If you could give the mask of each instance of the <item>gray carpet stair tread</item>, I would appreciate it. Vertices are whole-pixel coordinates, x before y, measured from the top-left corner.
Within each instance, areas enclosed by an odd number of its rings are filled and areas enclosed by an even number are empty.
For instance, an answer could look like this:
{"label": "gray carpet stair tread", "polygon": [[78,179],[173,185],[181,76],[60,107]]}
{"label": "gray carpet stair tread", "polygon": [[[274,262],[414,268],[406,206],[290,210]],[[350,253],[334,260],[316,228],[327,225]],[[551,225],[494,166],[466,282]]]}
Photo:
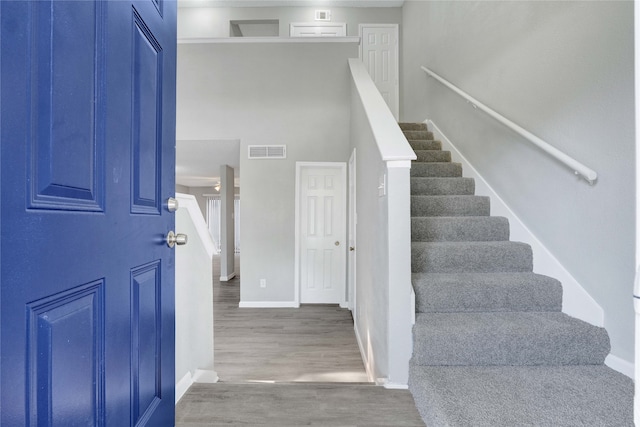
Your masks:
{"label": "gray carpet stair tread", "polygon": [[499,242],[412,242],[412,256],[411,263],[413,272],[448,273],[457,273],[478,272],[482,273],[495,272],[533,272],[533,259],[531,247],[525,243],[506,241],[508,242]]}
{"label": "gray carpet stair tread", "polygon": [[409,387],[414,396],[418,409],[428,427],[456,426],[493,427],[536,426],[558,427],[599,426],[633,427],[633,384],[631,379],[603,365],[585,365],[581,366],[557,366],[442,367],[410,366]]}
{"label": "gray carpet stair tread", "polygon": [[602,364],[610,349],[609,339],[605,330],[559,312],[485,312],[481,313],[418,313],[414,327],[414,350],[412,362],[417,365],[561,365]]}
{"label": "gray carpet stair tread", "polygon": [[410,171],[410,176],[415,177],[462,177],[462,167],[460,163],[431,162],[431,163],[422,162],[412,163]]}
{"label": "gray carpet stair tread", "polygon": [[425,217],[436,216],[488,216],[490,213],[490,199],[486,196],[462,195],[429,195],[425,196],[421,195],[413,195],[411,198],[411,216],[421,216]]}
{"label": "gray carpet stair tread", "polygon": [[435,150],[414,150],[417,157],[415,161],[418,162],[451,162],[451,154],[449,151]]}
{"label": "gray carpet stair tread", "polygon": [[427,124],[425,123],[418,123],[402,122],[398,122],[399,126],[401,130],[405,131],[410,130],[428,130]]}
{"label": "gray carpet stair tread", "polygon": [[433,217],[413,217],[411,220],[411,238],[413,242],[428,241],[447,241],[451,242],[472,241],[509,241],[509,224],[507,219],[503,217],[477,216],[435,216]]}
{"label": "gray carpet stair tread", "polygon": [[416,296],[416,312],[485,312],[516,311],[559,312],[562,308],[562,287],[559,281],[550,277],[533,273],[460,273],[454,274],[412,273],[412,283]]}
{"label": "gray carpet stair tread", "polygon": [[425,130],[405,130],[403,132],[405,136],[408,140],[433,140],[433,133],[429,131]]}
{"label": "gray carpet stair tread", "polygon": [[408,141],[413,150],[442,150],[442,145],[441,141],[435,140],[408,140]]}
{"label": "gray carpet stair tread", "polygon": [[412,195],[474,195],[475,189],[475,180],[472,178],[456,177],[415,177],[410,179],[410,187]]}

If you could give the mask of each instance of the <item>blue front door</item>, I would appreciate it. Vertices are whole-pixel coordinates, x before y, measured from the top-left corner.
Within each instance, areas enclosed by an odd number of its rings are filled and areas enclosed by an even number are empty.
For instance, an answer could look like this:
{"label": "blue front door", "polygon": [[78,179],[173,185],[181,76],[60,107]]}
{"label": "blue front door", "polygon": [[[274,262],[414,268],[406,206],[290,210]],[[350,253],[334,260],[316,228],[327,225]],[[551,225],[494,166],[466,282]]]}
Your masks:
{"label": "blue front door", "polygon": [[174,255],[163,239],[174,226],[174,216],[166,208],[166,199],[174,194],[176,2],[163,0],[66,1],[42,0],[34,1],[0,1],[0,192],[0,426],[174,426]]}

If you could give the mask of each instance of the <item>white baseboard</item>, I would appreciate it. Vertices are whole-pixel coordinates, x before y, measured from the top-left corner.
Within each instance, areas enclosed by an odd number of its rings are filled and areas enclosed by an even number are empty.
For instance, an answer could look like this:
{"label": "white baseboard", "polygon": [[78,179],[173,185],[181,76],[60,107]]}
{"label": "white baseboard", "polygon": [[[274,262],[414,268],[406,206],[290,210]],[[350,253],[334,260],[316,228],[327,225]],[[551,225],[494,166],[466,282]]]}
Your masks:
{"label": "white baseboard", "polygon": [[605,360],[605,364],[612,369],[625,375],[634,380],[635,371],[634,364],[611,354],[609,354]]}
{"label": "white baseboard", "polygon": [[553,255],[522,222],[478,172],[458,150],[454,145],[431,120],[424,120],[434,134],[434,138],[441,141],[444,149],[451,151],[453,161],[461,163],[463,168],[463,176],[475,178],[476,194],[490,197],[491,203],[491,215],[502,216],[509,220],[511,240],[528,243],[532,248],[535,262],[534,267],[534,272],[555,278],[562,283],[563,293],[563,303],[562,312],[597,326],[604,326],[604,313],[602,309],[577,281],[561,264]]}
{"label": "white baseboard", "polygon": [[385,382],[384,384],[384,388],[387,389],[395,389],[404,390],[408,389],[408,385],[406,384],[400,384]]}
{"label": "white baseboard", "polygon": [[299,304],[294,301],[240,301],[239,308],[299,308]]}
{"label": "white baseboard", "polygon": [[357,342],[367,377],[369,382],[375,382],[375,379],[365,351],[360,335],[358,331],[357,326],[354,321],[354,330]]}
{"label": "white baseboard", "polygon": [[206,370],[196,369],[192,379],[194,383],[217,383],[219,379],[216,371],[210,370]]}
{"label": "white baseboard", "polygon": [[187,372],[175,385],[175,403],[177,404],[178,402],[186,392],[193,383],[192,377],[190,372]]}
{"label": "white baseboard", "polygon": [[176,382],[175,387],[175,403],[177,404],[191,386],[195,383],[215,383],[219,380],[218,376],[216,372],[211,370],[206,370],[196,369],[193,376],[189,370],[180,380]]}
{"label": "white baseboard", "polygon": [[234,272],[226,276],[220,276],[220,281],[229,281],[235,277],[236,275],[236,273]]}

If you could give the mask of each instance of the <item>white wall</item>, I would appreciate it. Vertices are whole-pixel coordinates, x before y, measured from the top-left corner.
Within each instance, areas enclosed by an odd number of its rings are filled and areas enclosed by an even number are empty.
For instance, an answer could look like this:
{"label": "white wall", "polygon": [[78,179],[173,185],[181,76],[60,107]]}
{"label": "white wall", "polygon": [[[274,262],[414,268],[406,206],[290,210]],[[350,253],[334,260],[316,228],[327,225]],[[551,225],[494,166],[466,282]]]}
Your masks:
{"label": "white wall", "polygon": [[176,258],[175,298],[176,304],[176,402],[193,382],[217,382],[217,376],[214,370],[213,337],[213,300],[212,265],[213,243],[196,203],[194,196],[183,194],[176,194],[180,207],[176,212],[176,230],[188,235],[188,243],[183,246],[175,246]]}
{"label": "white wall", "polygon": [[[177,119],[177,139],[236,138],[241,139],[240,168],[242,186],[241,235],[242,258],[241,271],[242,281],[241,298],[242,302],[292,302],[294,298],[294,213],[295,161],[347,161],[349,157],[349,77],[347,58],[357,57],[357,43],[262,43],[258,44],[186,44],[178,46]],[[251,144],[287,144],[287,158],[283,160],[247,160],[247,146]],[[259,288],[259,278],[267,279],[267,288]]]}
{"label": "white wall", "polygon": [[[404,4],[403,119],[409,121],[432,119],[455,144],[524,222],[552,252],[604,310],[606,327],[611,338],[613,355],[631,363],[634,349],[632,295],[634,271],[635,208],[633,38],[633,2],[429,2],[409,1]],[[572,172],[448,91],[420,70],[420,65],[425,65],[494,109],[597,171],[600,180],[592,187],[575,177]]]}
{"label": "white wall", "polygon": [[347,22],[347,36],[358,36],[358,23],[393,23],[400,24],[402,20],[402,13],[401,8],[387,8],[383,7],[373,8],[293,7],[261,7],[247,8],[180,8],[178,16],[178,38],[229,37],[230,33],[230,26],[229,21],[234,20],[279,19],[280,37],[289,37],[289,24],[293,22],[314,22],[314,12],[318,9],[330,9],[332,13],[332,22]]}

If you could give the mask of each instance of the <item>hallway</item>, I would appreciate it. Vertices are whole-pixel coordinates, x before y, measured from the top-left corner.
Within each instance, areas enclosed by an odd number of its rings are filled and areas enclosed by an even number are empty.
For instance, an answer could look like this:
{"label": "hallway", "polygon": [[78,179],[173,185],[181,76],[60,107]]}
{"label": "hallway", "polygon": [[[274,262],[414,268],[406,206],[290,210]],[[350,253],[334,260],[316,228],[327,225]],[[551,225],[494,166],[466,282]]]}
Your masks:
{"label": "hallway", "polygon": [[266,426],[305,425],[328,426],[423,426],[409,391],[403,390],[389,390],[366,383],[367,378],[355,337],[350,312],[337,306],[323,305],[310,305],[295,309],[262,309],[238,308],[240,283],[239,277],[224,283],[219,282],[219,259],[214,258],[214,331],[215,365],[220,381],[216,384],[194,384],[176,406],[176,426],[257,425]]}

